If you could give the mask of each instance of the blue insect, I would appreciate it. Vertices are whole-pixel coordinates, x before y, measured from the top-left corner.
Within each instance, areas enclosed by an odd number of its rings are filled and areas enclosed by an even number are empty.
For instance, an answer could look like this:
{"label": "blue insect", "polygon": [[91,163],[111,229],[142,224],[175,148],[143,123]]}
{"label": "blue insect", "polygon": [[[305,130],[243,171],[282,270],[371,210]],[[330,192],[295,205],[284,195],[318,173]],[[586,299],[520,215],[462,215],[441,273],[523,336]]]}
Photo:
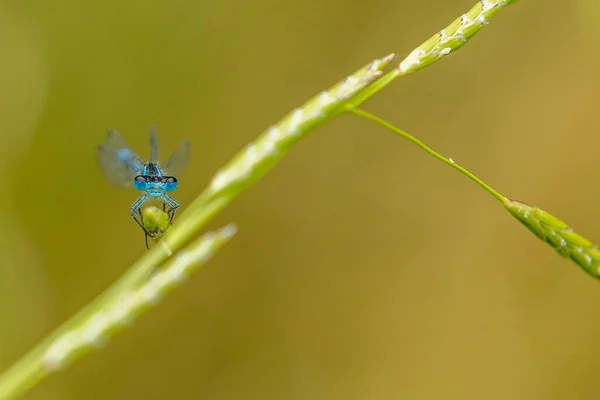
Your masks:
{"label": "blue insect", "polygon": [[156,131],[152,128],[150,134],[150,144],[151,148],[150,161],[146,162],[130,149],[120,134],[114,130],[108,131],[105,142],[97,147],[97,157],[98,165],[109,182],[117,186],[128,188],[132,187],[144,193],[131,207],[131,216],[146,233],[146,247],[148,247],[148,236],[153,236],[148,233],[144,226],[142,211],[142,206],[152,200],[158,200],[163,202],[163,211],[167,212],[171,223],[176,211],[181,205],[168,194],[177,189],[178,183],[177,178],[185,168],[188,162],[190,145],[188,141],[183,141],[168,160],[163,164],[158,163],[158,141]]}

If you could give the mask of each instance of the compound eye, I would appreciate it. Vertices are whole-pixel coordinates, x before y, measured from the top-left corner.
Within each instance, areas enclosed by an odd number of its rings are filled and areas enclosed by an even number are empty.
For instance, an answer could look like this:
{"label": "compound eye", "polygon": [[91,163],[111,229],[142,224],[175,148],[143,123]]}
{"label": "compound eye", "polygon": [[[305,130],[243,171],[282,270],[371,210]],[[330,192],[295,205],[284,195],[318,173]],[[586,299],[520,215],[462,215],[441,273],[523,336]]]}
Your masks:
{"label": "compound eye", "polygon": [[136,189],[142,191],[146,190],[147,186],[147,181],[148,181],[147,177],[146,177],[142,175],[139,175],[134,178],[134,185]]}
{"label": "compound eye", "polygon": [[178,182],[176,178],[172,176],[167,176],[165,177],[164,178],[165,186],[165,190],[168,192],[170,192],[176,189],[178,185]]}

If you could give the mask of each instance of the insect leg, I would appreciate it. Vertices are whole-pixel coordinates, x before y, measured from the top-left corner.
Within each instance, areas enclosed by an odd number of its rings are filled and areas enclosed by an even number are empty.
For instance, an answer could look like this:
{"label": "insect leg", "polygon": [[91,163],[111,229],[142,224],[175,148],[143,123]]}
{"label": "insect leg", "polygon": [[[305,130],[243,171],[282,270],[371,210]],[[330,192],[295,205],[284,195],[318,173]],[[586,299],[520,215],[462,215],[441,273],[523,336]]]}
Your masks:
{"label": "insect leg", "polygon": [[169,206],[168,217],[169,215],[169,223],[172,223],[174,216],[176,211],[180,206],[178,202],[168,195],[165,194],[163,197],[163,205],[165,204]]}
{"label": "insect leg", "polygon": [[132,205],[131,210],[131,215],[134,220],[146,233],[146,230],[143,223],[143,217],[141,209],[142,205],[147,201],[146,195],[144,195],[141,197]]}

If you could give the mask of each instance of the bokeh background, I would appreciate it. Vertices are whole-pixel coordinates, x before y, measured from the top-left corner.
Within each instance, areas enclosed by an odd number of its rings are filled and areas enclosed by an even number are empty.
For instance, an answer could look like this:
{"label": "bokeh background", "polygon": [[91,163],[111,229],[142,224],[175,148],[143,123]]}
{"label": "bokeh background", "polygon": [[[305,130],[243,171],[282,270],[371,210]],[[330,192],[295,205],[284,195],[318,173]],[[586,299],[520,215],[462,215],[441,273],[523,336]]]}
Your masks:
{"label": "bokeh background", "polygon": [[[346,115],[321,128],[296,147],[279,166],[239,198],[211,226],[238,222],[240,233],[200,272],[107,346],[37,386],[25,399],[591,399],[600,396],[597,378],[600,367],[600,285],[534,237],[477,185],[382,128]],[[97,170],[93,151],[109,127],[119,129],[137,152],[147,156],[149,126],[156,123],[166,154],[185,138],[192,140],[192,160],[175,196],[185,208],[232,155],[287,112],[372,59],[394,51],[403,56],[473,5],[474,0],[372,0],[367,3],[336,0],[164,1],[3,0],[0,4],[0,165],[3,171],[0,204],[0,369],[5,368],[114,281],[145,251],[142,233],[127,213],[137,194],[111,187]],[[596,242],[600,241],[598,149],[600,145],[600,4],[596,1],[524,0],[504,10],[467,46],[433,66],[395,82],[364,106],[471,169],[502,193],[550,211]]]}

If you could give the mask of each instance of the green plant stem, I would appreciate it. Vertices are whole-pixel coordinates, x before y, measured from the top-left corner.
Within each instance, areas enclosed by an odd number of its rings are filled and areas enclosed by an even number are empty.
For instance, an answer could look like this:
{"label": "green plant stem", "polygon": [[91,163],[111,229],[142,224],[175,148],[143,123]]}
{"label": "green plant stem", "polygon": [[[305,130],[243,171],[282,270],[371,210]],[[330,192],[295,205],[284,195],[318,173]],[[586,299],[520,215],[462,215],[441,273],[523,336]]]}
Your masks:
{"label": "green plant stem", "polygon": [[[333,87],[329,91],[319,94],[304,105],[286,116],[282,121],[266,132],[250,147],[243,150],[225,167],[221,171],[235,178],[222,187],[215,187],[216,176],[212,183],[177,220],[176,225],[172,226],[157,244],[130,267],[119,280],[112,285],[66,322],[61,325],[14,364],[0,376],[0,400],[11,399],[21,395],[51,373],[57,371],[44,365],[44,357],[51,346],[71,332],[76,331],[101,310],[120,296],[127,290],[133,290],[144,284],[170,257],[195,237],[198,232],[221,211],[240,193],[270,170],[286,154],[289,149],[306,135],[327,121],[345,111],[344,105],[346,101],[380,76],[382,70],[393,57],[393,54],[373,61]],[[270,149],[257,152],[255,149]]]}
{"label": "green plant stem", "polygon": [[374,122],[388,129],[414,144],[429,154],[460,172],[483,188],[504,205],[507,203],[508,199],[469,171],[449,158],[447,158],[432,149],[415,137],[407,133],[384,120],[368,112],[361,109],[353,109],[348,111],[358,116]]}

